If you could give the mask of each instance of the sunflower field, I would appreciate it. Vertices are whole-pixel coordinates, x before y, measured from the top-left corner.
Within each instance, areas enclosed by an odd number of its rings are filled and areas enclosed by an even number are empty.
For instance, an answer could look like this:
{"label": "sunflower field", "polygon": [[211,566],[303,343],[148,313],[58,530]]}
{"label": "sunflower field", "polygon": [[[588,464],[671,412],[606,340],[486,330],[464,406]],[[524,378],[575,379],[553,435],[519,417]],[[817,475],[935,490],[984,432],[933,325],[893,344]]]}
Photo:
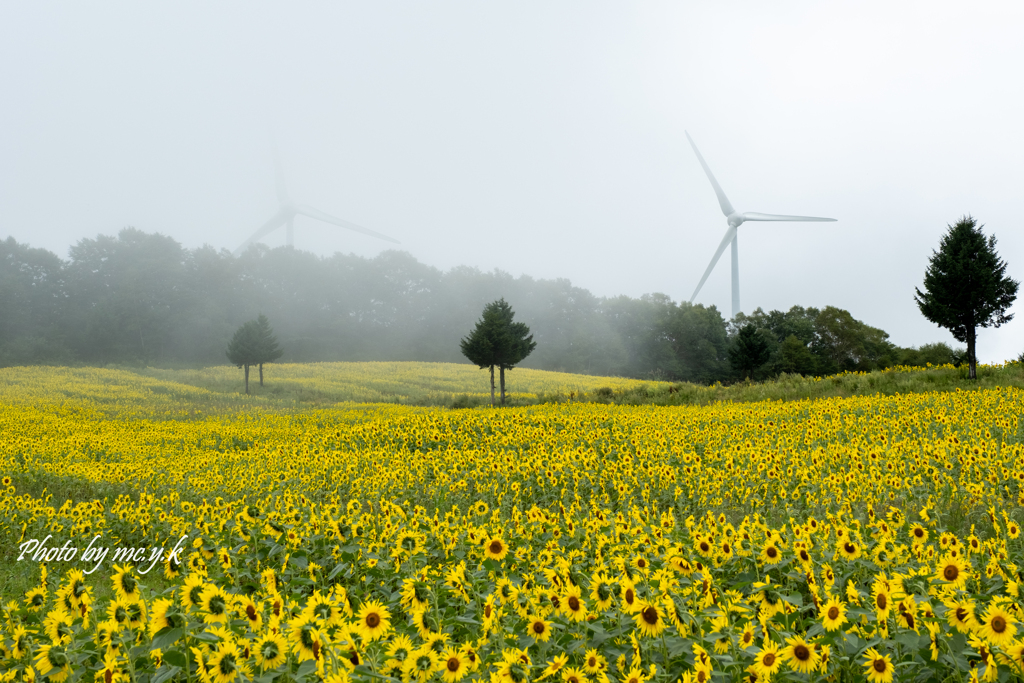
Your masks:
{"label": "sunflower field", "polygon": [[198,388],[92,369],[80,386],[69,386],[67,369],[33,369],[0,375],[0,681],[278,682],[305,681],[664,683],[700,681],[1010,681],[1024,677],[1024,626],[1021,613],[1024,392],[1015,388],[683,407],[622,406],[581,403],[470,410],[345,403],[326,409],[280,411],[243,401],[230,411]]}

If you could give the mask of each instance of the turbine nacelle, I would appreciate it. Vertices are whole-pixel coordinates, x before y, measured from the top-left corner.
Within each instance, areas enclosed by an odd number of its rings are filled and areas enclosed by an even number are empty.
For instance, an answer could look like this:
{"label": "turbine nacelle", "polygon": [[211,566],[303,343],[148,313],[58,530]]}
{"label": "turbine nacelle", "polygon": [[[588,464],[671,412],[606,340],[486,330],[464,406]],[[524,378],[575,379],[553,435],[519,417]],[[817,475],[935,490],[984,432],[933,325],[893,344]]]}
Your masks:
{"label": "turbine nacelle", "polygon": [[733,212],[727,216],[727,220],[729,227],[736,228],[747,220],[744,215],[739,212]]}

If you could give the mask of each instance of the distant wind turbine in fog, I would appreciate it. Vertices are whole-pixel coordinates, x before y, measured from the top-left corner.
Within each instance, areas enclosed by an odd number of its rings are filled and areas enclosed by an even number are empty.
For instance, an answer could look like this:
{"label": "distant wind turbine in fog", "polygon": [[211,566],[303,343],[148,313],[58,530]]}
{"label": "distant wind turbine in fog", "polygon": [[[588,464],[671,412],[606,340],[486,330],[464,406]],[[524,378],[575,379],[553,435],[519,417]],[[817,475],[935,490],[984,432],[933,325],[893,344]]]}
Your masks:
{"label": "distant wind turbine in fog", "polygon": [[308,205],[293,203],[288,196],[280,157],[276,149],[274,154],[276,189],[280,207],[276,214],[235,250],[234,255],[238,256],[252,244],[282,226],[286,226],[286,242],[288,246],[294,246],[294,220],[296,215],[302,215],[391,242],[398,245],[399,241],[385,235],[344,220],[336,218]]}
{"label": "distant wind turbine in fog", "polygon": [[740,311],[737,232],[740,225],[747,221],[790,221],[813,222],[833,222],[837,219],[817,217],[769,214],[754,212],[746,212],[742,213],[735,211],[687,131],[687,138],[715,191],[723,213],[727,217],[728,227],[724,237],[690,299],[691,304],[716,265],[727,245],[731,243],[732,317],[736,317]]}

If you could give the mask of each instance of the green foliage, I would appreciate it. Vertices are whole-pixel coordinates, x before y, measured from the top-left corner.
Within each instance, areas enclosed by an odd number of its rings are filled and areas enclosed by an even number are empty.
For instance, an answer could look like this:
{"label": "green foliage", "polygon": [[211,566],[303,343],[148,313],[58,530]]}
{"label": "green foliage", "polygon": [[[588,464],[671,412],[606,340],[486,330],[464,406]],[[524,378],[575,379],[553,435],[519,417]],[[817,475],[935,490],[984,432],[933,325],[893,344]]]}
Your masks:
{"label": "green foliage", "polygon": [[1012,319],[1006,312],[1015,300],[1019,283],[1005,275],[1007,266],[995,251],[996,239],[993,234],[986,238],[976,220],[970,216],[964,216],[941,237],[939,251],[933,251],[924,279],[924,291],[915,288],[915,299],[924,317],[949,331],[958,341],[966,342],[970,378],[976,378],[976,327],[998,327]]}
{"label": "green foliage", "polygon": [[753,324],[747,324],[741,328],[729,350],[729,355],[732,366],[740,377],[755,378],[761,368],[769,361],[771,354],[768,342]]}
{"label": "green foliage", "polygon": [[494,368],[499,367],[501,375],[501,403],[505,404],[505,387],[504,370],[510,370],[526,358],[537,346],[529,329],[523,322],[514,322],[514,312],[509,304],[502,298],[487,305],[473,331],[459,343],[463,354],[479,368],[490,368],[492,403],[494,394]]}
{"label": "green foliage", "polygon": [[770,359],[756,377],[793,373],[822,376],[846,370],[866,371],[893,365],[946,362],[922,349],[901,349],[890,343],[883,332],[858,321],[842,309],[793,307],[787,311],[756,311],[728,325],[716,307],[677,302],[663,294],[601,298],[563,279],[544,280],[459,266],[444,273],[400,252],[387,251],[372,259],[342,254],[324,258],[293,249],[255,245],[238,258],[209,247],[187,250],[172,239],[127,228],[117,235],[79,241],[66,262],[49,252],[5,240],[0,247],[0,366],[40,363],[118,365],[140,368],[201,367],[219,362],[236,329],[263,311],[281,332],[280,341],[292,362],[369,361],[462,362],[460,340],[488,303],[503,297],[528,324],[538,346],[515,366],[584,374],[711,384],[735,379],[727,351],[742,326],[753,323],[769,344]]}

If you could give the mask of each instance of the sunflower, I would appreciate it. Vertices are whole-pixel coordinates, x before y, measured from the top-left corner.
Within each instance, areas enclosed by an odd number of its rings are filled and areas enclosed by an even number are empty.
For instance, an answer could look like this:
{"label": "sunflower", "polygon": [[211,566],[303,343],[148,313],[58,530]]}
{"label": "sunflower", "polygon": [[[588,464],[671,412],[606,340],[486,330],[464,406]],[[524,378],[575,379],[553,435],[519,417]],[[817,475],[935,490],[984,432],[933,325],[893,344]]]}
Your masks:
{"label": "sunflower", "polygon": [[321,633],[314,621],[304,616],[300,616],[292,620],[288,638],[292,645],[292,649],[298,656],[298,662],[309,660],[319,660],[319,652],[321,645]]}
{"label": "sunflower", "polygon": [[489,510],[488,504],[484,500],[479,500],[472,506],[472,510],[475,515],[480,517],[484,516],[488,514]]}
{"label": "sunflower", "polygon": [[173,600],[165,598],[155,600],[152,604],[152,615],[149,626],[149,630],[151,638],[164,629],[178,628],[185,625],[185,620],[175,606]]}
{"label": "sunflower", "polygon": [[599,654],[596,647],[585,651],[583,668],[586,673],[590,675],[598,674],[604,667],[606,663],[606,659],[603,655]]}
{"label": "sunflower", "polygon": [[229,597],[220,587],[214,584],[207,584],[203,589],[200,595],[200,608],[207,613],[202,616],[205,623],[226,623],[228,619],[228,611]]}
{"label": "sunflower", "polygon": [[497,678],[501,683],[523,683],[528,680],[530,669],[530,664],[529,657],[522,655],[519,650],[511,649],[506,649],[502,654],[502,662],[498,665]]}
{"label": "sunflower", "polygon": [[542,680],[557,673],[563,669],[568,662],[569,657],[564,653],[556,655],[547,665],[537,680]]}
{"label": "sunflower", "polygon": [[38,611],[46,604],[47,591],[44,586],[37,586],[26,591],[24,602],[30,611]]}
{"label": "sunflower", "polygon": [[236,643],[228,641],[220,644],[216,652],[211,655],[207,663],[213,683],[231,683],[241,674],[248,675],[248,668],[242,660],[242,655],[239,651]]}
{"label": "sunflower", "polygon": [[461,679],[468,673],[468,669],[464,654],[458,650],[450,647],[443,651],[440,656],[442,679],[448,683],[455,683]]}
{"label": "sunflower", "polygon": [[578,668],[571,668],[571,667],[563,670],[561,675],[563,683],[589,683],[586,673],[582,670]]}
{"label": "sunflower", "polygon": [[877,619],[882,622],[888,617],[891,607],[891,602],[889,589],[882,582],[877,582],[873,587],[873,604],[875,608]]}
{"label": "sunflower", "polygon": [[428,647],[421,647],[410,654],[403,666],[403,680],[418,683],[424,683],[431,678],[434,672],[438,670],[441,665],[441,661],[439,655]]}
{"label": "sunflower", "polygon": [[561,597],[561,611],[573,621],[582,621],[586,619],[588,613],[586,605],[582,597],[582,592],[579,586],[573,585],[569,585]]}
{"label": "sunflower", "polygon": [[357,618],[356,632],[366,641],[374,641],[386,635],[390,629],[390,612],[383,604],[375,600],[364,603],[360,609]]}
{"label": "sunflower", "polygon": [[664,606],[653,601],[643,600],[638,603],[637,608],[633,615],[633,620],[643,636],[654,637],[659,635],[666,629],[666,615]]}
{"label": "sunflower", "polygon": [[1012,641],[1017,630],[1014,617],[999,605],[991,605],[985,613],[980,625],[979,633],[991,646],[1004,646]]}
{"label": "sunflower", "polygon": [[602,572],[595,575],[592,584],[591,597],[594,601],[598,611],[604,611],[611,607],[614,593],[615,583]]}
{"label": "sunflower", "polygon": [[134,575],[132,567],[128,565],[114,565],[115,573],[112,579],[116,594],[123,599],[128,600],[133,600],[139,597],[139,585]]}
{"label": "sunflower", "polygon": [[765,638],[760,650],[755,656],[755,661],[754,665],[760,678],[767,680],[780,669],[782,660],[779,654],[779,645],[775,643],[769,638]]}
{"label": "sunflower", "polygon": [[189,608],[194,607],[199,607],[201,603],[201,598],[204,588],[204,581],[202,576],[197,574],[191,574],[186,578],[180,594],[180,601],[183,607]]}
{"label": "sunflower", "polygon": [[865,674],[869,683],[889,683],[893,680],[894,668],[889,655],[881,655],[875,648],[870,648],[865,654],[865,658],[864,665],[866,670]]}
{"label": "sunflower", "polygon": [[439,632],[440,626],[437,622],[432,610],[424,609],[415,609],[411,611],[412,622],[417,629],[421,638],[425,639],[429,638],[431,634]]}
{"label": "sunflower", "polygon": [[956,588],[963,588],[969,576],[966,565],[960,558],[947,554],[940,559],[936,566],[936,570],[935,579],[950,585]]}
{"label": "sunflower", "polygon": [[846,616],[846,604],[831,595],[825,605],[821,608],[822,624],[827,631],[832,632],[837,630],[847,621]]}
{"label": "sunflower", "polygon": [[284,637],[279,633],[268,633],[257,640],[254,649],[255,658],[258,665],[265,671],[277,669],[287,660],[288,648]]}
{"label": "sunflower", "polygon": [[526,618],[528,623],[526,631],[528,635],[532,636],[536,642],[547,642],[551,635],[551,622],[545,620],[542,616],[531,615]]}
{"label": "sunflower", "polygon": [[262,627],[263,621],[262,612],[253,600],[247,596],[240,596],[236,602],[236,608],[245,618],[251,632],[258,633]]}
{"label": "sunflower", "polygon": [[493,537],[486,540],[484,546],[485,552],[485,556],[489,559],[500,561],[504,559],[508,553],[508,547],[504,541],[499,537]]}
{"label": "sunflower", "polygon": [[788,646],[782,650],[781,655],[786,661],[789,667],[794,670],[803,673],[811,673],[816,670],[819,662],[819,656],[814,646],[799,636],[795,636],[787,639]]}
{"label": "sunflower", "polygon": [[859,544],[849,537],[839,540],[837,546],[837,551],[842,557],[848,561],[852,561],[857,559],[861,556],[862,552]]}
{"label": "sunflower", "polygon": [[967,599],[949,601],[945,603],[947,610],[946,614],[948,623],[955,628],[958,632],[966,634],[971,632],[978,624],[974,614],[975,604],[973,600]]}
{"label": "sunflower", "polygon": [[43,621],[44,630],[53,643],[62,645],[70,643],[74,635],[71,629],[74,622],[73,616],[61,607],[57,606],[46,615]]}
{"label": "sunflower", "polygon": [[429,606],[430,590],[424,582],[417,580],[404,580],[402,588],[402,593],[401,604],[412,609],[424,609]]}
{"label": "sunflower", "polygon": [[108,683],[129,683],[130,679],[128,675],[122,671],[117,654],[110,652],[104,654],[103,667],[95,673],[95,679],[97,682]]}
{"label": "sunflower", "polygon": [[635,613],[639,607],[639,601],[635,589],[635,584],[629,578],[622,578],[619,583],[621,589],[621,593],[624,611],[628,613]]}
{"label": "sunflower", "polygon": [[40,646],[35,659],[35,666],[40,674],[53,683],[60,683],[68,678],[71,672],[69,659],[63,647],[52,643]]}
{"label": "sunflower", "polygon": [[769,540],[764,546],[761,551],[760,556],[761,561],[766,565],[772,565],[776,564],[782,560],[782,553],[773,540]]}
{"label": "sunflower", "polygon": [[744,649],[749,647],[753,644],[756,634],[754,626],[750,622],[746,622],[739,638],[739,646]]}

